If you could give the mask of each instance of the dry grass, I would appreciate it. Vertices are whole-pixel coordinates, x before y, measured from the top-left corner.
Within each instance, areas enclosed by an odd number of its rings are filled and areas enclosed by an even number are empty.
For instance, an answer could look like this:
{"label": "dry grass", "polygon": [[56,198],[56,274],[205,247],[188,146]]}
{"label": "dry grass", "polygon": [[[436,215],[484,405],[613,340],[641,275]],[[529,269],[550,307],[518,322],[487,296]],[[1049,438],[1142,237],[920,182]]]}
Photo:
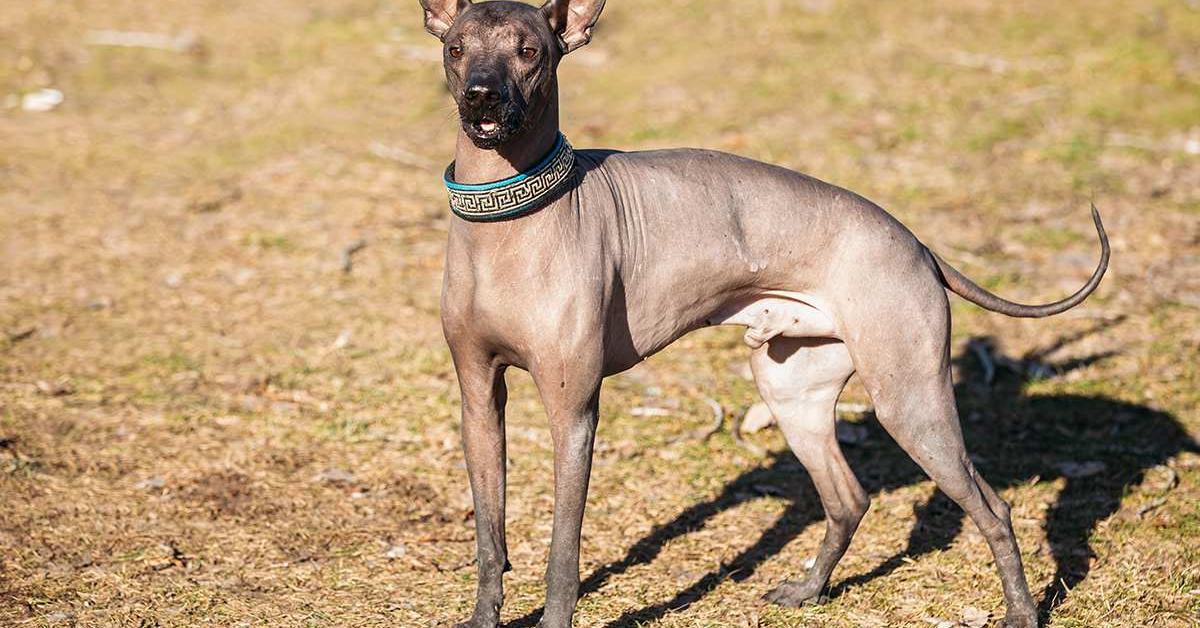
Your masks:
{"label": "dry grass", "polygon": [[[456,431],[457,393],[436,315],[446,211],[436,172],[450,156],[454,129],[433,42],[421,30],[415,2],[262,0],[252,3],[33,0],[0,11],[0,105],[38,87],[56,87],[67,97],[54,112],[0,112],[0,625],[442,625],[467,614],[473,589],[471,516]],[[712,146],[786,164],[857,190],[883,204],[970,274],[1018,299],[1046,299],[1074,287],[1088,274],[1095,255],[1085,205],[1094,196],[1113,235],[1114,265],[1099,294],[1074,313],[1047,321],[1015,321],[956,304],[956,348],[972,337],[994,337],[1005,353],[1057,365],[1057,376],[1030,382],[1002,369],[995,387],[983,387],[970,353],[958,357],[964,430],[982,471],[1011,500],[1029,575],[1053,626],[1186,626],[1200,621],[1200,458],[1185,445],[1200,429],[1200,208],[1199,11],[1185,1],[891,3],[757,0],[750,2],[610,2],[595,42],[564,65],[565,129],[577,146]],[[760,461],[722,434],[706,444],[669,441],[708,420],[707,395],[736,412],[756,400],[736,331],[708,329],[607,385],[585,540],[580,626],[921,626],[929,618],[960,619],[968,606],[996,613],[1003,602],[984,542],[867,416],[869,439],[846,452],[874,496],[873,508],[834,579],[834,599],[819,608],[780,611],[758,598],[813,553],[823,528],[811,485],[772,431],[754,438],[778,453]],[[526,375],[512,374],[509,596],[505,617],[524,627],[539,606],[551,502],[548,435]],[[200,47],[182,52],[87,46],[93,28],[196,34]],[[1090,477],[1065,478],[1063,462],[1104,464]],[[341,252],[360,238],[368,242],[346,275]],[[670,407],[669,419],[633,417],[631,407]]]}

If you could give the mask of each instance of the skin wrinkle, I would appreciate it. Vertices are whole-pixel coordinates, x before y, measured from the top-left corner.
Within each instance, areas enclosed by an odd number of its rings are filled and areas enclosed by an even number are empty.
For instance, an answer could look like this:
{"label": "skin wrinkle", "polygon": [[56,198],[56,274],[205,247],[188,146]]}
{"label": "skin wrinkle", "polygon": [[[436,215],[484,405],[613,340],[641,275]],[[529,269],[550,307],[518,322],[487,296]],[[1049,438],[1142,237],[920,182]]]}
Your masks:
{"label": "skin wrinkle", "polygon": [[[945,278],[953,276],[910,231],[881,208],[857,194],[780,167],[714,151],[677,149],[636,152],[579,149],[572,183],[540,209],[502,223],[473,223],[451,215],[443,290],[443,324],[462,390],[464,448],[475,501],[479,580],[474,614],[462,627],[497,627],[506,553],[504,540],[503,367],[514,366],[530,371],[546,409],[555,447],[555,503],[543,628],[569,628],[578,593],[579,545],[602,378],[632,367],[693,329],[721,323],[746,325],[756,385],[777,418],[791,448],[809,472],[826,511],[827,531],[812,569],[770,592],[767,599],[787,607],[817,601],[868,505],[867,497],[842,456],[834,433],[836,400],[847,379],[857,371],[870,395],[880,423],[952,500],[963,508],[985,534],[996,561],[1008,608],[1003,625],[1023,628],[1037,623],[1006,506],[969,464],[959,427],[948,367],[950,317]],[[489,41],[487,46],[464,45],[462,60],[448,61],[447,80],[464,122],[456,144],[455,164],[466,182],[496,181],[527,169],[547,153],[558,132],[557,36],[581,46],[604,3],[598,0],[551,0],[546,11],[572,11],[565,32],[552,33],[545,12],[526,4],[502,1],[473,4],[449,0],[421,0],[454,23],[427,27],[449,43]],[[468,86],[449,66],[488,63],[511,70],[522,40],[543,41],[540,70],[502,77],[528,103],[470,104],[463,97]],[[521,116],[516,132],[494,147],[470,126],[480,107],[510,107]],[[973,303],[996,303],[969,291]],[[1094,289],[1099,273],[1077,296]]]}

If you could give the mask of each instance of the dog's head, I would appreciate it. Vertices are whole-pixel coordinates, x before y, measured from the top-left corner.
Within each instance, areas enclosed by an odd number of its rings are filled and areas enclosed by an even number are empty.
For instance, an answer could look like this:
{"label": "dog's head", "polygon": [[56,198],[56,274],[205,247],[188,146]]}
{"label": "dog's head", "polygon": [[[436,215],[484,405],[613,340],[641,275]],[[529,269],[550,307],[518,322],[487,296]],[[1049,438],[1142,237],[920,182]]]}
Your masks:
{"label": "dog's head", "polygon": [[456,102],[464,131],[479,148],[493,149],[519,135],[544,113],[556,90],[556,69],[562,56],[588,43],[592,29],[604,5],[604,0],[548,0],[541,8],[506,0],[474,3],[470,0],[420,0],[424,12],[426,29],[443,42],[443,60],[449,89]]}

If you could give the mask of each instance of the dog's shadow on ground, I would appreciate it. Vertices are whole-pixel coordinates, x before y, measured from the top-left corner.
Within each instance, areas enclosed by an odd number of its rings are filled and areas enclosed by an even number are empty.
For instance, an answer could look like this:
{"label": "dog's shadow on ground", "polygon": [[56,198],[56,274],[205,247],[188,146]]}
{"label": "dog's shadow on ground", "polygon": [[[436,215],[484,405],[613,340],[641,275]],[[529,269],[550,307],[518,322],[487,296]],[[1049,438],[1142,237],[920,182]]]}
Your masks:
{"label": "dog's shadow on ground", "polygon": [[[1097,396],[1069,395],[1024,395],[1027,374],[998,368],[990,385],[983,384],[986,369],[975,351],[965,351],[955,360],[963,377],[956,390],[967,448],[983,476],[998,490],[1035,481],[1065,478],[1065,486],[1049,509],[1043,524],[1056,572],[1050,584],[1035,594],[1044,620],[1088,574],[1093,554],[1089,539],[1096,525],[1117,511],[1127,486],[1140,482],[1146,472],[1183,451],[1199,450],[1173,416],[1142,406]],[[724,580],[744,581],[813,523],[823,522],[823,513],[811,482],[790,451],[782,450],[728,483],[714,498],[692,505],[633,544],[621,560],[599,567],[582,581],[581,596],[594,593],[613,577],[637,565],[653,562],[668,542],[703,527],[713,516],[749,500],[763,498],[764,487],[781,487],[788,504],[785,513],[749,547],[665,600],[639,609],[630,609],[605,628],[629,628],[689,607]],[[907,548],[866,573],[848,574],[836,570],[827,596],[835,598],[847,589],[888,575],[906,560],[948,547],[963,529],[965,514],[939,490],[927,502],[917,505]],[[866,489],[871,495],[928,480],[873,419],[867,416],[868,438],[856,445],[842,445],[845,455]],[[1110,356],[1101,354],[1059,363],[1046,363],[1042,357],[1080,337],[1068,337],[1019,361],[998,359],[1001,364],[1032,365],[1043,373],[1058,376]],[[539,620],[541,609],[504,624],[508,628],[529,628]],[[986,347],[991,339],[976,338],[968,346]],[[804,568],[797,563],[791,573],[800,576]],[[863,551],[856,542],[849,551]]]}

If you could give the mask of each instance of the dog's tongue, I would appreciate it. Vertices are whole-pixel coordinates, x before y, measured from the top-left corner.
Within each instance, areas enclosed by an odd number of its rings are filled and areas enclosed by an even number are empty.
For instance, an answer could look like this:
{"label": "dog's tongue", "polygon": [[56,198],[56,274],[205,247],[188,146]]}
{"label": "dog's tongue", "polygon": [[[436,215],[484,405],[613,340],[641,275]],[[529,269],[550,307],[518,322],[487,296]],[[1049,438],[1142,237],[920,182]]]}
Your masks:
{"label": "dog's tongue", "polygon": [[489,119],[485,119],[480,122],[480,129],[485,132],[490,133],[496,130],[498,124],[494,121]]}

